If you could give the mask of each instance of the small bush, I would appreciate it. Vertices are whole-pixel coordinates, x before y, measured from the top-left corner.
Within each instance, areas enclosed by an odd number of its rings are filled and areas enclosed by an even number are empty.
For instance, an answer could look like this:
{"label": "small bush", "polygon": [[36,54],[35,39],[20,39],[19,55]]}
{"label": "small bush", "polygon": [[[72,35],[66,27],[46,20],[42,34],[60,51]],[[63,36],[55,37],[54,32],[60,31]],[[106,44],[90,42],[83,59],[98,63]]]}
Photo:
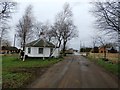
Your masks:
{"label": "small bush", "polygon": [[99,58],[104,61],[110,61],[106,58]]}

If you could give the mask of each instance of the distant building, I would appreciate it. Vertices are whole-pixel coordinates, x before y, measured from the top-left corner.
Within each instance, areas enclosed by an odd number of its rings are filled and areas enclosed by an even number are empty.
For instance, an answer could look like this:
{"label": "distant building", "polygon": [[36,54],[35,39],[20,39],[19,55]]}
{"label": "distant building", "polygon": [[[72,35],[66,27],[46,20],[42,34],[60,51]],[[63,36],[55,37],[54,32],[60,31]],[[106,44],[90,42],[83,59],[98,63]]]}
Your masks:
{"label": "distant building", "polygon": [[10,46],[2,46],[0,49],[0,53],[3,54],[7,54],[16,53],[20,52],[18,50],[18,48]]}
{"label": "distant building", "polygon": [[106,53],[107,51],[107,49],[103,47],[99,47],[99,53]]}
{"label": "distant building", "polygon": [[99,48],[99,53],[105,53],[103,52],[110,53],[117,53],[117,49],[116,51],[115,47],[111,46],[104,46],[106,47],[102,46]]}
{"label": "distant building", "polygon": [[89,52],[93,49],[91,48],[85,47],[87,48],[82,48],[81,47],[80,52]]}
{"label": "distant building", "polygon": [[67,54],[73,54],[74,53],[74,49],[72,48],[69,49],[64,52]]}
{"label": "distant building", "polygon": [[108,49],[108,53],[117,53],[117,50],[112,47]]}
{"label": "distant building", "polygon": [[97,47],[95,47],[91,49],[91,52],[94,53],[99,53],[99,48]]}

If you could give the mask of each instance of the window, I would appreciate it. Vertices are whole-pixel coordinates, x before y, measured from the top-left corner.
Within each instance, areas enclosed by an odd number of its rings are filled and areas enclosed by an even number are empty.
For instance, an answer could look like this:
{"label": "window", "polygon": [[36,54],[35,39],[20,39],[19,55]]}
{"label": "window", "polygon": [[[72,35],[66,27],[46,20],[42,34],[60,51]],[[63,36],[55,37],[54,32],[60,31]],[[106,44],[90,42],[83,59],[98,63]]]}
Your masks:
{"label": "window", "polygon": [[50,51],[51,55],[53,51],[53,48],[51,48]]}
{"label": "window", "polygon": [[43,48],[39,48],[38,51],[39,54],[43,54]]}
{"label": "window", "polygon": [[31,52],[31,48],[29,46],[28,50],[28,54],[32,53]]}

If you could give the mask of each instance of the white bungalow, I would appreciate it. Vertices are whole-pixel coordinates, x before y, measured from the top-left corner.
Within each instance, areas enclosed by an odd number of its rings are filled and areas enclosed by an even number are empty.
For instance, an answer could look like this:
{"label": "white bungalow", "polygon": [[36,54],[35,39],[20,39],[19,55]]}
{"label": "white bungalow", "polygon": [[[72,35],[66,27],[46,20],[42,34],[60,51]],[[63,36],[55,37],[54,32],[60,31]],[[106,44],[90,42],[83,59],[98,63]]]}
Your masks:
{"label": "white bungalow", "polygon": [[39,39],[37,40],[36,40],[27,44],[26,47],[25,51],[25,55],[27,55],[29,57],[44,57],[42,58],[47,57],[51,57],[49,56],[58,57],[59,55],[59,49],[55,47],[55,45],[50,42],[47,41],[43,39]]}

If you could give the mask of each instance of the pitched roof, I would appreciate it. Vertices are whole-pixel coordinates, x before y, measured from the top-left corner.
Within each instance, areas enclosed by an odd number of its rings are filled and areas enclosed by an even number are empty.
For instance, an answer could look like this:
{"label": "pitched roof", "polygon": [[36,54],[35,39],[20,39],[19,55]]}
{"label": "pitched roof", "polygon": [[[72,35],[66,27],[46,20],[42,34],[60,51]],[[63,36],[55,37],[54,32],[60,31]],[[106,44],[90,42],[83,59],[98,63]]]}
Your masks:
{"label": "pitched roof", "polygon": [[2,46],[2,48],[0,49],[5,50],[15,50],[13,51],[19,50],[15,47],[9,46]]}
{"label": "pitched roof", "polygon": [[27,44],[26,46],[29,47],[45,47],[43,46],[48,47],[55,47],[55,45],[50,42],[47,41],[42,39],[38,39],[38,40],[33,41]]}

